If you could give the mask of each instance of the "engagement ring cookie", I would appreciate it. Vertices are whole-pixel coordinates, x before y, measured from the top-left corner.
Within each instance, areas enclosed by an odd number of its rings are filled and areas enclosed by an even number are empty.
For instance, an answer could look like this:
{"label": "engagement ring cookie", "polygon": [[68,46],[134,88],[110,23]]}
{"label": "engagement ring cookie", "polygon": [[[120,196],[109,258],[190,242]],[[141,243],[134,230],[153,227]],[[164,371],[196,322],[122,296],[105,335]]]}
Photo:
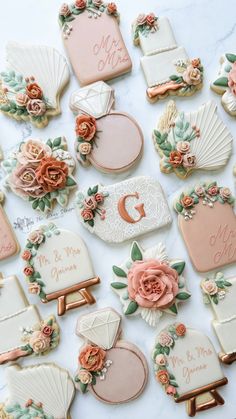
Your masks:
{"label": "engagement ring cookie", "polygon": [[38,419],[71,419],[69,410],[75,394],[75,390],[73,382],[67,371],[54,364],[46,363],[22,368],[16,364],[8,367],[6,373],[7,386],[9,393],[6,402],[0,405],[0,417],[7,419],[29,419],[33,418]]}
{"label": "engagement ring cookie", "polygon": [[72,94],[70,102],[70,107],[75,114],[80,114],[76,117],[75,128],[76,135],[75,148],[78,161],[84,166],[93,165],[97,170],[107,173],[115,173],[122,172],[129,169],[137,163],[142,155],[143,143],[143,134],[137,122],[128,114],[118,111],[112,110],[115,101],[113,89],[105,83],[100,81],[83,88]]}
{"label": "engagement ring cookie", "polygon": [[64,3],[61,7],[59,14],[59,21],[62,31],[64,44],[76,76],[82,86],[101,80],[105,81],[121,75],[130,71],[132,67],[131,60],[123,40],[119,27],[119,14],[115,3],[106,3],[102,0],[76,0],[70,5]]}
{"label": "engagement ring cookie", "polygon": [[207,272],[232,263],[236,262],[236,217],[233,210],[234,199],[229,188],[217,186],[217,182],[199,184],[181,193],[179,197],[174,203],[174,207],[178,215],[178,221],[181,232],[193,264],[196,270],[200,272]]}
{"label": "engagement ring cookie", "polygon": [[8,70],[0,73],[0,109],[4,114],[13,118],[19,121],[29,121],[38,128],[44,128],[48,123],[50,117],[60,114],[60,96],[70,79],[69,68],[65,59],[58,51],[51,47],[43,46],[32,46],[22,45],[15,43],[9,43],[6,47]]}
{"label": "engagement ring cookie", "polygon": [[218,116],[216,111],[217,107],[213,102],[209,102],[201,106],[197,111],[188,113],[178,112],[174,101],[170,101],[168,104],[164,113],[160,119],[157,130],[153,130],[153,138],[154,144],[161,158],[160,165],[161,171],[168,174],[173,172],[179,177],[183,179],[187,177],[194,171],[199,169],[208,170],[214,170],[219,169],[225,166],[231,154],[233,137],[223,122]]}
{"label": "engagement ring cookie", "polygon": [[189,298],[190,294],[186,288],[184,277],[182,275],[186,263],[180,259],[170,260],[167,254],[165,246],[161,243],[145,251],[139,246],[137,242],[133,242],[131,249],[130,256],[125,262],[118,266],[113,266],[113,274],[114,280],[111,284],[112,289],[117,293],[121,301],[125,315],[139,314],[150,326],[156,327],[163,313],[177,315],[178,311],[178,303],[183,302]]}
{"label": "engagement ring cookie", "polygon": [[42,320],[36,307],[29,304],[18,280],[15,276],[5,278],[0,277],[0,333],[1,337],[0,344],[0,364],[13,361],[21,357],[32,355],[45,355],[59,344],[59,328],[53,316],[50,316],[47,320]]}
{"label": "engagement ring cookie", "polygon": [[3,192],[0,189],[0,261],[4,260],[10,257],[15,255],[19,252],[20,248],[18,242],[11,226],[5,212],[3,208],[4,199],[5,199]]}
{"label": "engagement ring cookie", "polygon": [[211,89],[217,93],[217,94],[222,95],[221,103],[224,108],[226,112],[235,117],[236,115],[236,55],[231,53],[226,53],[221,57],[220,62],[221,67],[219,72],[218,77],[211,85]]}
{"label": "engagement ring cookie", "polygon": [[198,412],[202,411],[224,404],[224,400],[218,392],[217,388],[229,382],[222,372],[216,352],[209,338],[201,332],[187,327],[181,323],[175,323],[168,326],[157,336],[154,349],[152,355],[154,366],[155,377],[162,387],[166,394],[172,396],[176,403],[186,401],[187,412],[189,416],[193,417]]}
{"label": "engagement ring cookie", "polygon": [[168,205],[159,182],[147,176],[141,176],[129,179],[122,182],[105,187],[98,185],[89,188],[83,192],[78,192],[76,196],[76,207],[79,218],[82,224],[92,233],[96,235],[105,241],[112,243],[119,243],[170,224],[172,219]]}
{"label": "engagement ring cookie", "polygon": [[224,273],[218,272],[215,276],[202,280],[201,286],[204,297],[204,301],[206,304],[210,304],[215,316],[214,320],[212,321],[212,325],[221,345],[222,350],[219,355],[221,361],[226,364],[230,364],[236,360],[236,310],[235,306],[236,288],[236,277],[229,278],[225,278]]}
{"label": "engagement ring cookie", "polygon": [[148,86],[147,93],[147,97],[150,102],[154,102],[170,95],[183,96],[190,96],[194,94],[202,87],[203,81],[203,68],[200,59],[197,58],[190,60],[185,50],[182,46],[178,47],[170,24],[167,18],[159,18],[153,12],[146,15],[141,13],[132,25],[133,41],[136,46],[140,45],[143,55],[140,61]]}
{"label": "engagement ring cookie", "polygon": [[25,265],[23,271],[26,277],[28,283],[29,293],[37,294],[42,302],[46,303],[53,300],[57,300],[58,304],[58,315],[61,316],[67,311],[88,304],[92,304],[96,301],[89,289],[91,286],[99,283],[100,279],[95,276],[89,254],[84,242],[79,236],[71,231],[58,228],[55,224],[51,223],[39,227],[29,234],[26,246],[22,255]]}
{"label": "engagement ring cookie", "polygon": [[120,339],[121,329],[121,316],[114,310],[110,308],[105,308],[83,316],[78,321],[76,331],[77,334],[85,339],[86,343],[81,349],[78,357],[79,367],[75,379],[76,387],[83,393],[89,391],[100,401],[110,404],[119,404],[128,402],[139,397],[144,390],[147,383],[148,373],[148,367],[146,359],[140,350],[133,344]]}
{"label": "engagement ring cookie", "polygon": [[2,162],[2,166],[6,174],[5,183],[16,195],[29,202],[33,209],[46,213],[52,211],[55,201],[62,207],[66,207],[68,203],[70,191],[76,187],[76,182],[73,176],[75,166],[75,162],[71,155],[67,150],[67,142],[65,137],[58,137],[54,139],[50,139],[45,143],[37,139],[30,139],[20,143],[19,149],[7,159]]}

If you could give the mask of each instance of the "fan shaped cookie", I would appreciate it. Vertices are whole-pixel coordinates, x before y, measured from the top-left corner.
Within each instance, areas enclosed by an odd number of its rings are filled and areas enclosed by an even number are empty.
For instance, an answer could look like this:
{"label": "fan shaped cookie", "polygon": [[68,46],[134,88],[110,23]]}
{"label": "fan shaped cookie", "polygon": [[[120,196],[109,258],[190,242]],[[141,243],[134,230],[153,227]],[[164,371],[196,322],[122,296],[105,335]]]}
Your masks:
{"label": "fan shaped cookie", "polygon": [[[141,351],[134,345],[123,340],[119,340],[121,330],[120,326],[121,320],[121,316],[114,310],[110,308],[105,308],[83,316],[78,320],[76,333],[85,339],[86,343],[80,350],[79,359],[79,367],[75,379],[76,386],[83,394],[88,390],[100,401],[110,404],[118,404],[128,402],[140,396],[144,390],[147,383],[148,373],[148,368],[146,360]],[[89,356],[92,361],[89,361]]]}
{"label": "fan shaped cookie", "polygon": [[167,106],[165,112],[160,119],[157,130],[153,130],[153,137],[154,145],[161,157],[160,165],[161,171],[168,174],[173,172],[179,177],[184,179],[194,171],[199,169],[208,170],[214,170],[219,169],[226,165],[231,153],[233,137],[223,122],[218,116],[216,111],[217,107],[213,102],[209,102],[201,106],[197,111],[188,113],[178,112],[174,101],[170,101]]}
{"label": "fan shaped cookie", "polygon": [[221,102],[226,112],[235,117],[236,115],[236,55],[231,53],[225,53],[220,59],[220,65],[221,65],[218,77],[211,85],[211,89],[218,94],[222,96]]}
{"label": "fan shaped cookie", "polygon": [[5,212],[3,208],[4,199],[4,195],[2,191],[0,189],[0,261],[6,259],[15,255],[19,252],[20,248],[18,242],[11,226],[8,220]]}
{"label": "fan shaped cookie", "polygon": [[18,120],[29,121],[38,128],[43,128],[49,123],[49,117],[60,114],[60,96],[69,81],[69,69],[66,60],[58,51],[51,47],[43,46],[32,46],[22,45],[15,43],[9,43],[6,49],[8,70],[2,72],[0,80],[0,110],[6,115]]}
{"label": "fan shaped cookie", "polygon": [[111,110],[114,102],[114,90],[104,82],[97,82],[83,88],[72,94],[70,102],[71,109],[77,114],[75,127],[76,135],[75,147],[77,158],[82,165],[87,166],[91,164],[100,171],[110,173],[122,172],[129,169],[138,162],[141,156],[143,147],[143,134],[137,122],[129,115],[119,111]]}

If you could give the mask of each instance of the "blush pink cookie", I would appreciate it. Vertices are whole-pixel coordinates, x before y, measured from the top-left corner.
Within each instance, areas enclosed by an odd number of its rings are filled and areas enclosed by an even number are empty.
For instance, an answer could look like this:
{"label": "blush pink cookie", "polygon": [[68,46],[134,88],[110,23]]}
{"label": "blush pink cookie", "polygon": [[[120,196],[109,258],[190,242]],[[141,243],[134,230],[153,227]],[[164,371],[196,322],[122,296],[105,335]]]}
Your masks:
{"label": "blush pink cookie", "polygon": [[18,242],[10,224],[8,220],[4,210],[2,206],[4,201],[4,195],[0,190],[0,261],[8,258],[15,255],[19,252],[20,248]]}

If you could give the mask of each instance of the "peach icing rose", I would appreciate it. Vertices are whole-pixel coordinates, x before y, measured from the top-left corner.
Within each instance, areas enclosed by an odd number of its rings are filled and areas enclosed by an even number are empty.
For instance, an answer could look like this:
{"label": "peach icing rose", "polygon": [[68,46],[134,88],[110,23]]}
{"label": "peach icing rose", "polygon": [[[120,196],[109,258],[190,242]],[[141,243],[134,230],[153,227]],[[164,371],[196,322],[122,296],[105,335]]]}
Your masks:
{"label": "peach icing rose", "polygon": [[169,383],[169,375],[167,371],[168,370],[159,370],[156,375],[157,379],[160,383],[164,385]]}
{"label": "peach icing rose", "polygon": [[188,153],[183,156],[183,166],[186,168],[194,167],[196,164],[196,156],[194,154]]}
{"label": "peach icing rose", "polygon": [[41,244],[44,238],[44,235],[42,230],[38,229],[33,231],[29,234],[28,239],[29,241],[34,244]]}
{"label": "peach icing rose", "polygon": [[184,208],[188,208],[194,205],[194,201],[192,197],[186,195],[186,196],[183,197],[183,199],[181,199],[181,204],[182,204]]}
{"label": "peach icing rose", "polygon": [[26,94],[18,92],[16,95],[15,99],[18,106],[25,107],[26,107],[27,104],[29,100],[29,98]]}
{"label": "peach icing rose", "polygon": [[30,260],[32,255],[30,251],[29,250],[25,250],[22,255],[23,256],[21,256],[23,260],[27,261]]}
{"label": "peach icing rose", "polygon": [[103,0],[92,0],[92,2],[96,7],[100,7],[103,3]]}
{"label": "peach icing rose", "polygon": [[51,192],[60,189],[64,188],[66,185],[66,181],[68,174],[68,167],[65,162],[59,161],[52,157],[44,157],[41,161],[35,172],[37,181],[41,186],[45,192]]}
{"label": "peach icing rose", "polygon": [[81,369],[78,374],[77,376],[79,380],[82,384],[90,384],[92,381],[93,376],[92,375],[89,371],[82,369]]}
{"label": "peach icing rose", "polygon": [[199,197],[204,196],[205,192],[205,190],[203,186],[196,186],[195,188],[195,192]]}
{"label": "peach icing rose", "polygon": [[235,95],[236,95],[236,62],[234,62],[230,71],[228,75],[228,85],[230,88],[231,92]]}
{"label": "peach icing rose", "polygon": [[26,276],[31,276],[34,272],[34,271],[33,267],[29,266],[26,266],[23,271]]}
{"label": "peach icing rose", "polygon": [[95,118],[92,117],[87,115],[78,115],[76,119],[76,134],[77,136],[82,138],[86,141],[91,141],[94,137],[96,133],[96,122]]}
{"label": "peach icing rose", "polygon": [[85,8],[86,6],[86,1],[84,0],[76,0],[74,6],[76,7],[74,8],[80,9],[80,10]]}
{"label": "peach icing rose", "polygon": [[51,148],[47,145],[43,143],[39,140],[30,139],[24,143],[21,144],[19,153],[17,155],[17,160],[22,164],[36,164],[40,162],[44,157],[49,157],[51,154]]}
{"label": "peach icing rose", "polygon": [[42,99],[43,95],[42,89],[40,87],[37,83],[31,83],[26,86],[26,94],[27,94],[29,98],[34,99]]}
{"label": "peach icing rose", "polygon": [[194,58],[196,59],[192,59],[191,62],[191,63],[194,68],[198,68],[200,66],[201,62],[199,58]]}
{"label": "peach icing rose", "polygon": [[28,288],[29,293],[33,294],[37,294],[37,296],[40,292],[40,286],[35,282],[31,283],[29,283]]}
{"label": "peach icing rose", "polygon": [[146,18],[146,23],[150,26],[154,26],[155,22],[155,14],[153,13],[151,13],[147,15]]}
{"label": "peach icing rose", "polygon": [[192,66],[194,65],[189,65],[186,69],[183,74],[183,80],[189,85],[197,85],[201,83],[202,79],[201,73],[199,69],[194,67]]}
{"label": "peach icing rose", "polygon": [[183,158],[182,154],[178,151],[172,151],[169,156],[169,163],[174,167],[178,167],[182,164]]}
{"label": "peach icing rose", "polygon": [[68,4],[64,3],[63,3],[60,9],[60,15],[66,17],[70,15],[71,13],[70,9]]}
{"label": "peach icing rose", "polygon": [[92,220],[94,217],[92,210],[88,209],[85,209],[81,211],[81,215],[84,220],[87,221]]}
{"label": "peach icing rose", "polygon": [[231,190],[229,188],[225,187],[226,188],[221,188],[220,190],[220,194],[223,199],[226,200],[231,197]]}
{"label": "peach icing rose", "polygon": [[79,357],[79,359],[80,365],[88,371],[98,371],[102,369],[105,361],[106,353],[102,348],[95,346],[90,345],[86,345],[81,351]]}
{"label": "peach icing rose", "polygon": [[13,191],[20,196],[24,198],[29,196],[37,198],[37,197],[41,197],[45,195],[45,193],[41,186],[38,182],[36,178],[35,168],[31,167],[31,165],[21,165],[15,169],[12,173],[9,179],[9,183]]}
{"label": "peach icing rose", "polygon": [[146,22],[146,15],[144,14],[139,14],[136,21],[139,26],[141,26],[145,24]]}
{"label": "peach icing rose", "polygon": [[210,279],[210,280],[203,281],[201,285],[205,293],[211,295],[215,295],[217,293],[218,289],[217,285],[216,285],[215,281]]}
{"label": "peach icing rose", "polygon": [[113,14],[117,12],[117,7],[115,3],[113,2],[109,3],[108,3],[107,7],[107,11],[109,14]]}
{"label": "peach icing rose", "polygon": [[211,186],[207,191],[208,194],[212,196],[216,196],[218,194],[219,190],[219,188],[215,185],[216,186]]}
{"label": "peach icing rose", "polygon": [[166,365],[166,359],[165,355],[161,354],[160,354],[156,356],[155,361],[156,364],[159,365],[163,366]]}
{"label": "peach icing rose", "polygon": [[188,153],[190,149],[190,143],[187,141],[179,141],[176,146],[177,151],[178,151],[183,154]]}
{"label": "peach icing rose", "polygon": [[177,391],[175,387],[171,385],[168,385],[166,389],[166,392],[167,394],[172,396],[176,394]]}
{"label": "peach icing rose", "polygon": [[180,323],[176,326],[176,335],[179,336],[184,336],[186,333],[186,328],[184,324]]}
{"label": "peach icing rose", "polygon": [[90,143],[88,142],[82,142],[84,143],[80,143],[78,146],[78,150],[80,154],[81,153],[83,155],[88,155],[91,151],[92,147]]}
{"label": "peach icing rose", "polygon": [[29,343],[31,347],[36,354],[42,353],[48,350],[49,349],[51,340],[50,337],[45,336],[42,332],[38,331],[34,331],[29,341]]}
{"label": "peach icing rose", "polygon": [[29,100],[27,104],[27,110],[30,115],[35,116],[42,116],[46,111],[47,110],[46,105],[42,100],[38,99],[32,99],[34,100]]}
{"label": "peach icing rose", "polygon": [[173,343],[173,339],[171,335],[167,332],[163,331],[164,332],[161,332],[158,338],[158,342],[159,342],[161,346],[166,347],[164,346],[171,347]]}
{"label": "peach icing rose", "polygon": [[97,205],[97,202],[94,196],[91,196],[87,198],[84,201],[84,207],[87,209],[93,210],[96,209]]}
{"label": "peach icing rose", "polygon": [[146,308],[156,308],[163,309],[171,306],[178,292],[178,273],[173,269],[164,263],[162,263],[155,259],[149,259],[145,261],[138,261],[134,262],[127,274],[128,286],[128,292],[130,299],[136,301],[139,306]]}

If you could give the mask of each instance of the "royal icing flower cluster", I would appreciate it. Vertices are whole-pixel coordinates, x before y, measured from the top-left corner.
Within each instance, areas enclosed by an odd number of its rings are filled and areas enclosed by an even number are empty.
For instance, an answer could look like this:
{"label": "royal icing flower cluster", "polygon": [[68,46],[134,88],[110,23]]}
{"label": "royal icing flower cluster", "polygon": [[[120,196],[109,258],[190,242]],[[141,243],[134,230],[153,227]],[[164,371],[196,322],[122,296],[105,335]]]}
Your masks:
{"label": "royal icing flower cluster", "polygon": [[85,196],[80,192],[77,193],[77,203],[80,209],[81,209],[80,214],[84,221],[92,227],[94,226],[95,219],[97,214],[101,220],[105,220],[106,215],[106,211],[103,207],[104,202],[107,196],[109,196],[108,192],[100,192],[97,184],[96,186],[89,188],[87,192],[87,196]]}
{"label": "royal icing flower cluster", "polygon": [[141,34],[146,37],[150,34],[148,33],[153,33],[157,31],[158,27],[158,18],[154,13],[150,13],[146,15],[144,14],[140,14],[135,21],[133,25],[133,40],[136,45],[139,41],[139,35]]}
{"label": "royal icing flower cluster", "polygon": [[226,64],[224,66],[224,75],[219,77],[214,81],[213,85],[225,88],[229,88],[231,93],[236,96],[236,55],[231,53],[226,53],[225,56],[227,60]]}
{"label": "royal icing flower cluster", "polygon": [[215,275],[215,278],[207,278],[203,280],[202,279],[201,286],[205,299],[204,297],[204,302],[208,304],[211,300],[214,304],[218,305],[219,301],[225,298],[226,294],[228,291],[228,287],[232,286],[232,283],[228,280],[226,280],[223,273],[219,272]]}
{"label": "royal icing flower cluster", "polygon": [[24,344],[21,349],[30,353],[34,353],[36,355],[41,355],[45,354],[49,351],[57,346],[59,342],[59,329],[57,324],[53,316],[46,321],[43,321],[39,324],[36,325],[32,328],[22,328],[22,341]]}
{"label": "royal icing flower cluster", "polygon": [[97,137],[97,130],[96,121],[94,117],[87,115],[79,115],[76,119],[76,123],[75,130],[77,138],[76,147],[77,156],[78,160],[82,160],[82,162],[86,162],[87,158],[87,157],[91,152],[93,148],[93,146]]}
{"label": "royal icing flower cluster", "polygon": [[52,415],[48,415],[44,412],[43,408],[43,404],[40,402],[35,402],[31,399],[30,399],[24,404],[26,405],[22,406],[18,403],[4,405],[0,405],[0,418],[3,419],[25,418],[29,419],[33,418],[38,419],[53,419]]}
{"label": "royal icing flower cluster", "polygon": [[171,75],[169,78],[172,83],[179,85],[183,93],[185,93],[190,90],[194,89],[203,82],[203,67],[199,58],[195,58],[190,61],[179,60],[175,63],[177,74]]}

